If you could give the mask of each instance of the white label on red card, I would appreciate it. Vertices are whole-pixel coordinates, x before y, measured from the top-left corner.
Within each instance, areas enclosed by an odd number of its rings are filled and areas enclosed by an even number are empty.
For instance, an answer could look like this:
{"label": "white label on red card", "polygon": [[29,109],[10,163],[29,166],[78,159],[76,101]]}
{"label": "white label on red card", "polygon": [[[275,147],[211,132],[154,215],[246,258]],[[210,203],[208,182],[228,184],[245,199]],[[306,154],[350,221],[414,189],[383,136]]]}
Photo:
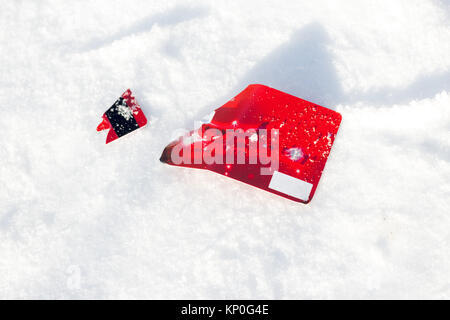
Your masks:
{"label": "white label on red card", "polygon": [[308,201],[309,197],[313,184],[304,181],[286,174],[282,173],[278,171],[275,171],[271,179],[269,184],[269,188],[275,190],[304,201]]}

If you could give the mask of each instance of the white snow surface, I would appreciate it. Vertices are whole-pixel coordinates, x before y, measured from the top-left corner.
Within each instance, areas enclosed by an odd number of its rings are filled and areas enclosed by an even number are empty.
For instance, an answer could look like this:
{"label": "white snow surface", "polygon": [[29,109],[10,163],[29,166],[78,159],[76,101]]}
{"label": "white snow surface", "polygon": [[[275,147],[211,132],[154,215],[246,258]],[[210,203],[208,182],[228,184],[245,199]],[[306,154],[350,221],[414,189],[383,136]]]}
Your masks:
{"label": "white snow surface", "polygon": [[[450,298],[450,2],[422,0],[372,1],[351,0],[279,1],[109,1],[29,1],[1,0],[0,25],[0,298],[88,299],[131,298],[291,298],[295,299],[332,298]],[[158,161],[163,148],[184,128],[192,128],[194,123],[252,83],[261,83],[339,111],[344,118],[313,201],[306,206],[207,171],[168,166]],[[148,126],[105,146],[106,134],[95,132],[102,115],[126,89],[130,87],[150,121]]]}

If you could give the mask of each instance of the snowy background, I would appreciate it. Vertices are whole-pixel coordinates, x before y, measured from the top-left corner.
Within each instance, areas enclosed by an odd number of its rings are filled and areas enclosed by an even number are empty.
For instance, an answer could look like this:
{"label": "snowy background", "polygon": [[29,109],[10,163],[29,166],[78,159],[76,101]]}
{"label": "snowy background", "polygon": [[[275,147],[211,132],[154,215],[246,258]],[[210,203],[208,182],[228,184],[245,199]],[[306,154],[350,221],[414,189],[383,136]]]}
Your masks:
{"label": "snowy background", "polygon": [[[450,1],[360,1],[134,1],[27,1],[1,0],[0,21],[0,298],[445,298],[450,298]],[[343,115],[343,121],[314,200],[305,206],[207,171],[173,167],[158,162],[161,152],[178,128],[192,128],[194,122],[238,93],[249,83],[261,83],[335,109]],[[129,87],[151,121],[149,126],[106,146],[104,133],[95,132],[104,111]]]}

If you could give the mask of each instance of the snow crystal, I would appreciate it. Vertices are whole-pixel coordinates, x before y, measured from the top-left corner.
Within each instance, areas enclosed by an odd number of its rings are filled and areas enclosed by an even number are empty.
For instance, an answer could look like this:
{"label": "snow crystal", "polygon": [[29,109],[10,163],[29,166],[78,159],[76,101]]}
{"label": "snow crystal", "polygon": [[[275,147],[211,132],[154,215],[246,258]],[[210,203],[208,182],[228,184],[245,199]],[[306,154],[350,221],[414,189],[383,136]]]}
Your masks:
{"label": "snow crystal", "polygon": [[132,116],[133,118],[133,113],[131,109],[126,105],[125,105],[120,104],[116,106],[117,112],[123,117],[127,120],[129,120]]}
{"label": "snow crystal", "polygon": [[304,155],[301,149],[302,148],[297,148],[293,147],[295,148],[290,148],[286,150],[286,152],[288,156],[291,160],[296,161],[300,160]]}

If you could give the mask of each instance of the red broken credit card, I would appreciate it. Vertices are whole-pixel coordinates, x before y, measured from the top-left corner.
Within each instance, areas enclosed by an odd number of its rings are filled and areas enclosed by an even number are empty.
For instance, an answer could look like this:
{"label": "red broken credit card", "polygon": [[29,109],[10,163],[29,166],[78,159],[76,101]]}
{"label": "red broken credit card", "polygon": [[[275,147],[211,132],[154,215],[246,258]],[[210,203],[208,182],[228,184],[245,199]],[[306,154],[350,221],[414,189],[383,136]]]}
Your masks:
{"label": "red broken credit card", "polygon": [[169,144],[164,150],[160,160],[171,165],[207,169],[298,202],[307,203],[311,200],[315,192],[339,127],[342,118],[340,114],[332,110],[263,85],[249,85],[246,89],[221,107],[215,110],[214,116],[210,122]]}

